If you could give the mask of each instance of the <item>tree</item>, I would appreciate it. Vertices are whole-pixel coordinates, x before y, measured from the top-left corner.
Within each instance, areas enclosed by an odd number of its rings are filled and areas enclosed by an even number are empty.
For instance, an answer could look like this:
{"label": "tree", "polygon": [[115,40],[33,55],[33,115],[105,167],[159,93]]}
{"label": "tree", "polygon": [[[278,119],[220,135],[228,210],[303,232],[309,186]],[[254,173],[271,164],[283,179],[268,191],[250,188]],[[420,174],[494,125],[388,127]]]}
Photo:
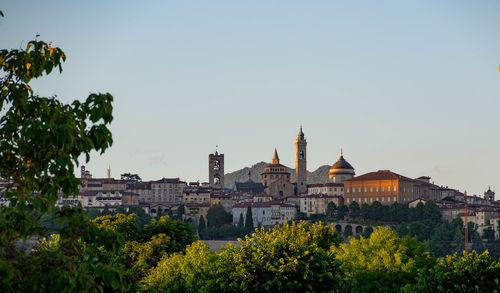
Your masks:
{"label": "tree", "polygon": [[483,230],[483,238],[489,240],[487,241],[491,241],[495,239],[495,234],[494,230],[490,227],[489,227]]}
{"label": "tree", "polygon": [[205,220],[204,219],[204,218],[202,214],[200,217],[198,228],[198,233],[201,239],[202,238],[203,238],[206,228]]}
{"label": "tree", "polygon": [[239,220],[237,225],[238,229],[241,232],[239,233],[244,233],[244,220],[243,215],[241,212],[240,215]]}
{"label": "tree", "polygon": [[341,268],[346,272],[347,288],[343,291],[350,292],[399,292],[399,288],[412,281],[417,271],[417,265],[425,260],[424,249],[423,245],[414,239],[407,237],[399,238],[396,232],[390,228],[386,227],[378,227],[368,239],[361,236],[359,240],[351,237],[349,243],[341,243],[338,247],[332,246],[332,250],[336,254],[336,258],[342,262]]}
{"label": "tree", "polygon": [[326,213],[326,218],[328,221],[332,221],[334,220],[336,215],[337,205],[333,202],[329,202],[327,206]]}
{"label": "tree", "polygon": [[352,227],[349,225],[347,226],[346,227],[343,232],[344,238],[346,238],[346,239],[351,236],[353,235]]}
{"label": "tree", "polygon": [[433,222],[437,222],[441,221],[441,213],[438,206],[437,205],[434,201],[430,200],[425,203],[423,211],[423,219],[430,220]]}
{"label": "tree", "polygon": [[246,233],[251,233],[254,227],[253,219],[252,215],[252,211],[251,206],[248,206],[246,213],[245,220],[245,227]]}
{"label": "tree", "polygon": [[410,284],[406,286],[406,292],[497,292],[500,285],[500,261],[490,257],[487,251],[481,254],[479,254],[474,251],[463,256],[454,255],[439,259],[437,263],[429,269],[423,270],[418,270],[415,284]]}
{"label": "tree", "polygon": [[[112,136],[108,127],[112,120],[112,97],[109,93],[101,94],[90,94],[84,102],[76,100],[69,104],[62,103],[55,97],[40,97],[31,86],[31,81],[49,74],[55,69],[62,71],[62,64],[66,59],[64,52],[59,48],[38,40],[28,41],[25,49],[0,50],[0,138],[0,174],[8,183],[2,197],[10,202],[0,207],[0,285],[5,291],[25,291],[50,290],[57,291],[126,290],[129,284],[116,282],[116,278],[123,278],[122,266],[116,260],[112,253],[121,247],[119,236],[111,232],[106,239],[86,218],[82,210],[68,208],[58,209],[54,206],[61,191],[66,196],[77,195],[81,182],[75,175],[74,169],[80,157],[85,156],[87,163],[93,150],[102,153],[112,145]],[[66,221],[68,225],[61,230],[56,249],[43,250],[25,257],[13,248],[12,243],[20,238],[26,239],[34,235],[44,235],[38,216],[53,212],[57,221],[61,223]],[[84,250],[78,241],[81,237],[90,242]],[[97,258],[99,262],[84,262],[85,257]],[[107,252],[97,252],[97,246],[102,246]],[[36,276],[24,282],[26,274]]]}
{"label": "tree", "polygon": [[337,210],[337,214],[336,216],[337,220],[344,220],[344,219],[348,212],[349,209],[346,204],[345,206],[344,204],[342,205],[340,205]]}
{"label": "tree", "polygon": [[349,206],[349,216],[354,219],[358,218],[360,215],[360,208],[359,204],[355,201],[353,201]]}
{"label": "tree", "polygon": [[184,205],[181,204],[181,206],[180,204],[177,210],[177,217],[180,221],[181,220],[183,219],[183,215],[185,210]]}
{"label": "tree", "polygon": [[186,254],[175,254],[162,260],[149,274],[144,280],[143,287],[146,291],[164,292],[263,292],[336,292],[340,291],[343,277],[339,262],[329,248],[341,243],[334,229],[319,223],[311,225],[302,222],[280,225],[266,232],[264,228],[256,229],[253,237],[247,237],[239,240],[240,248],[230,244],[223,247],[220,253],[216,254],[210,251],[205,243],[197,242],[187,248]]}
{"label": "tree", "polygon": [[225,211],[225,210],[222,205],[218,204],[215,204],[210,207],[207,213],[207,227],[219,227],[225,224],[229,224],[232,223],[232,215]]}
{"label": "tree", "polygon": [[125,180],[131,182],[137,182],[142,180],[140,176],[137,174],[128,173],[125,173],[121,174],[121,180]]}

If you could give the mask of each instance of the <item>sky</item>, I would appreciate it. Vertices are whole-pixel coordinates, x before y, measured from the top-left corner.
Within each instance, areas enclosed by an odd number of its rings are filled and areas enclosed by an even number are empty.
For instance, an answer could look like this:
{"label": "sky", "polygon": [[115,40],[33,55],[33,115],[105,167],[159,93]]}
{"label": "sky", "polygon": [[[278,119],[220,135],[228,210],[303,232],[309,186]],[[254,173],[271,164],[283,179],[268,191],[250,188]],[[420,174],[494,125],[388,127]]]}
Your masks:
{"label": "sky", "polygon": [[332,165],[338,158],[343,147],[345,159],[354,166],[357,175],[387,169],[408,177],[431,176],[434,183],[481,195],[490,186],[500,194],[500,1],[142,1],[42,1],[4,0],[0,7],[6,16],[0,20],[0,49],[22,48],[39,33],[39,38],[63,49],[67,56],[62,74],[55,73],[32,82],[32,87],[39,95],[56,96],[64,102],[84,99],[92,92],[109,92],[114,96],[113,145],[102,155],[93,153],[87,167],[95,177],[105,177],[109,165],[114,178],[125,172],[137,173],[146,180],[177,176],[186,181],[208,181],[208,155],[217,149],[224,154],[226,173],[263,161],[269,162],[276,146],[282,163],[293,168],[295,164],[295,140],[301,123],[307,140],[308,170],[313,171],[321,165]]}

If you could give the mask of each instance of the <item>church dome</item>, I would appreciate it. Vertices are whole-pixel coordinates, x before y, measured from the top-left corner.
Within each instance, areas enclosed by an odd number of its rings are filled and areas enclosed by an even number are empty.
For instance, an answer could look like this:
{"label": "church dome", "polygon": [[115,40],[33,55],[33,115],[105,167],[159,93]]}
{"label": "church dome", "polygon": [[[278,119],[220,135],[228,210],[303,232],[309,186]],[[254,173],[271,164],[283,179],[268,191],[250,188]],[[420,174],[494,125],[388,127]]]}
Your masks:
{"label": "church dome", "polygon": [[338,161],[333,164],[331,168],[332,169],[349,169],[354,170],[354,169],[350,163],[349,163],[344,159],[342,155],[341,156]]}

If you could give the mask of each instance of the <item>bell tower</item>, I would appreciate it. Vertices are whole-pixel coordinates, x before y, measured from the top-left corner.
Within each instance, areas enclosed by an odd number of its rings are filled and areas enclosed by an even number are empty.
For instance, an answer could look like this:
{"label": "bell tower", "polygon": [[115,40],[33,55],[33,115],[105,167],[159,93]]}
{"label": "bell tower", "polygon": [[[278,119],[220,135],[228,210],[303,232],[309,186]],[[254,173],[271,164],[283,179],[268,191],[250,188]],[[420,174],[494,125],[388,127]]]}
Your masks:
{"label": "bell tower", "polygon": [[214,154],[209,154],[209,183],[210,187],[214,188],[223,189],[224,187],[224,154],[219,154],[217,150]]}
{"label": "bell tower", "polygon": [[306,150],[307,142],[305,138],[302,130],[302,126],[300,126],[300,130],[297,138],[295,143],[296,149],[296,164],[295,168],[296,170],[296,174],[297,194],[307,193],[307,163]]}

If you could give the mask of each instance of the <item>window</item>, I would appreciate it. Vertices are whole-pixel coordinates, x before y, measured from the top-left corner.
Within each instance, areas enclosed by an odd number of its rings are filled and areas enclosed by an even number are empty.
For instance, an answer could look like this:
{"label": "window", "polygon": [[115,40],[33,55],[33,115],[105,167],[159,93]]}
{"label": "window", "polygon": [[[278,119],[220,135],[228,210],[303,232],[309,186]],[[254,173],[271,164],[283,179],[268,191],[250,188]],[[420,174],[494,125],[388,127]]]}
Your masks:
{"label": "window", "polygon": [[379,201],[379,199],[380,198],[376,197],[376,201]]}
{"label": "window", "polygon": [[384,192],[385,190],[385,188],[383,187],[381,187],[381,191]]}
{"label": "window", "polygon": [[367,198],[365,196],[364,200],[365,204],[367,202]]}
{"label": "window", "polygon": [[350,199],[348,197],[347,199],[347,203],[349,203]]}
{"label": "window", "polygon": [[361,192],[361,188],[358,188],[358,192]]}
{"label": "window", "polygon": [[378,192],[378,187],[376,187],[376,192]]}
{"label": "window", "polygon": [[396,186],[394,186],[393,189],[393,191],[396,191]]}
{"label": "window", "polygon": [[370,192],[373,192],[373,188],[371,186],[370,188]]}
{"label": "window", "polygon": [[396,201],[396,197],[393,197],[393,201]]}
{"label": "window", "polygon": [[364,188],[364,192],[367,192],[367,188],[365,186]]}
{"label": "window", "polygon": [[384,197],[383,198],[382,196],[381,201],[384,202]]}
{"label": "window", "polygon": [[346,188],[346,193],[349,193],[349,188]]}

